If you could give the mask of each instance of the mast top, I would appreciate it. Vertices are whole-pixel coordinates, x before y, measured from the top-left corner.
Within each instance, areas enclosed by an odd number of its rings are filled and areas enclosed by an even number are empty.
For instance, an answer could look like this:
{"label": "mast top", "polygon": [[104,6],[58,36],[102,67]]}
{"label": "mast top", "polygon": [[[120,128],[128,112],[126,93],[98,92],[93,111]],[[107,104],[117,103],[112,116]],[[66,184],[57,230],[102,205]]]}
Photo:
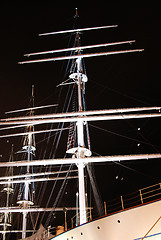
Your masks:
{"label": "mast top", "polygon": [[78,8],[75,8],[76,13],[74,17],[74,18],[78,18],[79,17],[78,12]]}

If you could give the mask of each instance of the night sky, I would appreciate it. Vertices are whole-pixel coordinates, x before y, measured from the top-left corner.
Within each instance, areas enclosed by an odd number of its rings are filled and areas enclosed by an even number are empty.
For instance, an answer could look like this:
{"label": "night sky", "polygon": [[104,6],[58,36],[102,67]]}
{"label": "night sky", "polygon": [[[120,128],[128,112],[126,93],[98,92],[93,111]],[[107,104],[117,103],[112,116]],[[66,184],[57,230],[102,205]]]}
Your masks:
{"label": "night sky", "polygon": [[[102,51],[144,48],[144,52],[121,55],[85,59],[85,63],[88,79],[86,86],[86,105],[88,110],[118,108],[153,106],[161,106],[160,87],[161,74],[160,69],[161,31],[160,3],[157,0],[157,4],[145,3],[147,4],[137,4],[133,2],[125,6],[117,3],[99,7],[91,8],[78,8],[79,18],[77,25],[80,28],[100,26],[117,24],[118,28],[89,32],[84,32],[81,36],[81,44],[85,46],[99,43],[114,42],[128,40],[136,40],[136,43],[129,45],[125,45],[102,49]],[[75,6],[68,8],[55,8],[54,4],[46,4],[18,7],[7,5],[1,6],[0,13],[0,118],[6,117],[5,112],[11,110],[26,108],[30,106],[31,88],[33,84],[35,87],[35,106],[59,103],[57,112],[61,112],[63,108],[63,102],[69,87],[64,87],[60,95],[60,89],[55,86],[68,78],[66,71],[67,62],[56,62],[19,65],[19,61],[28,60],[23,55],[27,53],[49,50],[60,49],[72,46],[74,38],[69,35],[63,35],[43,37],[39,37],[38,34],[48,32],[72,29],[73,27],[75,11]],[[119,120],[103,122],[91,122],[89,125],[91,144],[93,155],[99,155],[103,156],[108,155],[144,153],[155,153],[161,151],[161,123],[160,118],[156,119],[124,120]],[[100,195],[103,201],[112,199],[136,190],[142,187],[161,181],[160,171],[161,167],[161,160],[150,160],[117,164],[113,163],[109,164],[95,164],[94,169]],[[9,138],[0,140],[0,149],[1,161],[8,161],[11,145],[14,144],[14,151],[15,153],[21,149],[22,138]],[[37,148],[36,159],[41,158],[45,147],[42,142],[43,136],[36,136]],[[64,157],[66,146],[66,135],[64,134],[63,139],[60,143],[57,150],[56,157]],[[64,204],[71,205],[67,195],[70,195],[70,191],[77,191],[70,185],[66,187]],[[54,108],[35,112],[35,114],[40,114],[54,112]],[[44,158],[49,158],[50,154],[50,143]],[[3,171],[0,169],[0,174],[3,175]],[[54,149],[52,149],[51,156],[54,152]]]}

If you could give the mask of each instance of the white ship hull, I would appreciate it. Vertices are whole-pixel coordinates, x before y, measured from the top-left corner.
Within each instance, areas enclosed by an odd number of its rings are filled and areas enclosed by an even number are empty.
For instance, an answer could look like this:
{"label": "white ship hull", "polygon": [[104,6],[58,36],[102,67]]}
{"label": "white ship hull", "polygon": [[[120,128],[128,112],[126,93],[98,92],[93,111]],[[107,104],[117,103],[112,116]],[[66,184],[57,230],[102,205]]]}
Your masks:
{"label": "white ship hull", "polygon": [[153,240],[161,240],[161,200],[153,202],[133,208],[128,209],[114,214],[107,216],[101,218],[87,223],[70,230],[59,235],[51,239],[62,240],[68,240],[72,239],[79,240],[136,240],[148,239]]}

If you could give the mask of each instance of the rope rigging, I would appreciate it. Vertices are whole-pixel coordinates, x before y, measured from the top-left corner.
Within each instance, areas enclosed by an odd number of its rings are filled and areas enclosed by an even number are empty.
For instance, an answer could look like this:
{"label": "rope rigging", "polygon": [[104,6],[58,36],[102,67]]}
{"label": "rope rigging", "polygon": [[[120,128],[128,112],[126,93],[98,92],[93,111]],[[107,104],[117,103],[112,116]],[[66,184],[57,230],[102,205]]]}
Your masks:
{"label": "rope rigging", "polygon": [[[67,99],[68,99],[68,103],[65,112],[67,112],[69,108],[71,101],[73,100],[72,110],[77,112],[78,108],[75,98],[76,92],[76,88],[74,83],[72,90],[72,92],[69,98],[68,97],[70,87],[69,87],[65,102],[63,108],[64,111],[64,107],[65,109]],[[75,141],[76,137],[76,124],[71,122],[68,136],[67,149],[73,146],[74,146]],[[50,154],[50,158],[54,158],[59,145],[61,134],[62,136],[62,130],[54,139],[53,143],[54,151],[51,150]],[[69,59],[66,69],[66,73],[68,71],[68,67],[70,63],[71,65],[70,69],[70,73],[72,73],[76,71],[76,67],[77,67],[75,62],[73,59],[72,63],[69,62],[70,61]],[[85,123],[86,135],[87,138],[86,143],[88,146],[88,148],[90,148],[90,144],[89,131],[87,123]],[[65,183],[65,179],[64,181],[56,199],[53,205],[54,207],[58,204],[59,198],[61,194],[61,188],[62,190]],[[49,203],[53,192],[55,188],[57,182],[56,180],[51,191],[51,193],[46,205],[47,207]],[[85,111],[85,101],[84,96],[85,90],[85,86],[84,84],[82,93],[83,103],[83,108]],[[83,64],[81,64],[81,72],[85,72],[85,65]],[[78,40],[76,34],[74,45],[76,46]],[[41,194],[44,193],[46,184],[45,182],[43,189],[43,193],[42,191]],[[42,215],[41,221],[42,223],[45,214]],[[64,125],[64,123],[63,122],[61,125],[62,129]],[[47,223],[49,223],[50,219],[49,217]],[[73,52],[71,52],[71,55],[73,55]],[[67,173],[66,178],[67,176],[70,173]],[[61,165],[60,169],[60,171],[62,167]]]}
{"label": "rope rigging", "polygon": [[[49,158],[54,158],[57,151],[60,140],[61,134],[62,136],[62,131],[60,131],[58,135],[57,133],[54,138],[53,144],[53,148],[52,146],[49,156]],[[67,112],[69,109],[70,104],[72,99],[73,93],[75,90],[74,85],[71,93],[69,98],[69,93],[71,88],[69,86],[67,93],[63,108],[62,112]],[[39,201],[36,203],[41,204],[43,198],[44,192],[45,194],[46,184],[48,183],[42,183],[40,189],[39,193],[40,199],[38,196]],[[57,207],[56,206],[59,200],[59,197],[61,193],[61,191],[60,190],[57,198],[55,201],[53,206]],[[57,182],[58,181],[55,181],[51,191],[51,193],[53,192],[56,186]],[[65,76],[64,74],[64,78],[65,77],[68,70],[68,67],[70,63],[70,59],[67,64]],[[47,207],[50,201],[52,194],[50,194],[50,196],[46,204],[46,208]],[[72,128],[75,126],[70,126],[70,133],[68,134],[74,134],[72,130]],[[57,126],[63,128],[64,124],[64,123],[60,124]],[[62,86],[60,89],[59,97],[60,96],[62,91]],[[45,212],[42,217],[40,222],[42,222],[45,214]],[[72,67],[71,66],[70,71],[72,71],[72,68],[76,67],[73,64]],[[48,142],[51,135],[51,133],[50,133],[48,138],[47,141]],[[71,139],[69,140],[70,142],[72,138],[69,135],[68,139]],[[50,170],[51,168],[50,166],[49,169],[47,167],[46,170]],[[73,109],[75,109],[76,106],[73,105]],[[59,170],[63,169],[61,165]],[[71,42],[71,39],[72,35],[71,35],[70,40]],[[54,149],[54,151],[51,150]],[[68,100],[68,105],[67,103]],[[65,109],[66,106],[66,111]],[[56,143],[56,147],[55,145]],[[44,155],[43,157],[45,157]],[[71,53],[72,55],[72,52]],[[60,97],[59,98],[60,100]],[[67,175],[66,176],[67,178]],[[65,183],[65,180],[64,181]],[[63,187],[63,184],[62,185]]]}

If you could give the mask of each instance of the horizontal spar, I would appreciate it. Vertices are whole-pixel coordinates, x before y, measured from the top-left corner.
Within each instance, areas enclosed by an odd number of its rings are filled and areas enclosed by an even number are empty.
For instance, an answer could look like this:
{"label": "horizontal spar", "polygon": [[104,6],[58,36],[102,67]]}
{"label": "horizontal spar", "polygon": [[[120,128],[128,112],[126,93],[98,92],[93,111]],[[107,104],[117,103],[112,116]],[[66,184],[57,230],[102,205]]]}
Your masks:
{"label": "horizontal spar", "polygon": [[[111,114],[122,113],[120,114],[125,113],[134,112],[147,111],[156,110],[160,111],[161,109],[161,107],[159,107],[153,106],[155,107],[144,107],[126,108],[111,109],[97,110],[93,110],[72,112],[61,113],[57,113],[41,115],[26,116],[18,117],[12,117],[4,119],[0,119],[0,122],[5,121],[25,120],[41,119],[50,118],[59,118],[64,117],[81,116],[97,115],[104,114],[108,114],[113,113]],[[24,126],[23,124],[22,126]]]}
{"label": "horizontal spar", "polygon": [[[0,233],[3,233],[1,234],[6,233],[21,233],[23,231],[21,230],[4,230],[6,231],[0,230]],[[34,231],[32,230],[26,230],[27,233],[32,233]]]}
{"label": "horizontal spar", "polygon": [[[74,207],[70,207],[60,208],[62,207],[56,208],[36,208],[38,207],[32,208],[21,208],[17,207],[13,208],[12,207],[10,208],[0,208],[0,212],[3,213],[12,213],[16,212],[14,213],[19,212],[21,213],[26,212],[42,212],[61,211],[67,210],[68,211],[74,211],[79,208]],[[87,209],[92,209],[91,207],[87,207]]]}
{"label": "horizontal spar", "polygon": [[48,177],[42,178],[36,178],[22,179],[16,180],[4,181],[0,181],[0,185],[5,185],[9,184],[7,185],[21,183],[25,183],[29,182],[28,183],[34,182],[38,183],[37,182],[54,181],[68,179],[68,180],[70,179],[74,179],[79,177],[77,176],[70,176],[66,177],[66,176],[64,177],[53,177],[55,178],[50,177],[46,178]]}
{"label": "horizontal spar", "polygon": [[[50,132],[54,132],[66,130],[69,130],[69,127],[66,128],[58,129],[59,128],[55,129],[51,129],[38,131],[26,132],[20,133],[10,134],[4,135],[0,135],[0,138],[13,137],[19,136],[32,135],[45,133]],[[4,130],[2,129],[0,129],[0,130]]]}
{"label": "horizontal spar", "polygon": [[90,116],[69,117],[67,118],[56,118],[42,119],[30,120],[6,121],[0,121],[0,125],[16,125],[23,124],[34,125],[52,123],[69,122],[88,121],[97,121],[114,120],[133,119],[146,118],[161,117],[161,113],[151,113],[147,114],[127,114],[108,115]]}
{"label": "horizontal spar", "polygon": [[31,166],[41,166],[54,165],[58,165],[65,164],[66,165],[84,163],[86,164],[91,163],[112,162],[119,161],[124,161],[141,160],[155,159],[161,158],[161,154],[160,153],[158,154],[142,154],[126,155],[122,155],[98,157],[77,158],[57,159],[40,160],[26,161],[8,162],[0,162],[0,167],[12,167]]}
{"label": "horizontal spar", "polygon": [[[97,110],[93,110],[78,112],[77,112],[57,113],[41,115],[25,116],[19,117],[15,117],[3,119],[0,120],[0,122],[3,122],[19,120],[33,120],[38,119],[55,118],[65,117],[78,116],[86,116],[93,115],[108,114],[113,113],[111,114],[122,113],[120,114],[125,113],[135,112],[148,111],[155,110],[160,112],[161,108],[161,107],[137,107],[135,108],[125,108],[113,109]],[[1,128],[0,127],[0,131],[17,128],[27,127],[28,125],[29,124],[24,124],[22,125],[17,125]],[[5,137],[4,135],[0,137]]]}
{"label": "horizontal spar", "polygon": [[74,59],[83,58],[97,57],[102,56],[114,55],[119,54],[130,53],[137,52],[141,52],[145,50],[143,49],[134,49],[132,50],[128,50],[116,51],[104,52],[96,53],[82,54],[78,55],[66,56],[50,58],[34,60],[18,62],[18,64],[34,63],[43,62],[57,61],[64,60]]}
{"label": "horizontal spar", "polygon": [[41,36],[54,35],[61,34],[69,33],[80,32],[84,31],[97,30],[109,28],[118,27],[118,25],[110,25],[108,26],[93,27],[88,28],[76,29],[66,30],[54,32],[46,33],[39,34],[39,36]]}
{"label": "horizontal spar", "polygon": [[10,111],[5,112],[5,114],[15,113],[20,112],[34,110],[45,108],[54,107],[58,106],[58,104],[53,104],[51,105],[40,106],[34,107],[29,108],[21,109]]}
{"label": "horizontal spar", "polygon": [[5,180],[11,180],[19,178],[30,178],[42,176],[49,175],[53,175],[57,174],[61,175],[59,174],[69,173],[78,172],[77,168],[76,170],[65,170],[61,171],[49,172],[44,172],[36,173],[26,174],[18,175],[8,176],[0,177],[0,181]]}
{"label": "horizontal spar", "polygon": [[84,46],[76,47],[61,49],[47,51],[39,52],[32,53],[26,54],[23,55],[27,57],[38,55],[49,54],[51,54],[64,52],[71,51],[75,51],[88,49],[95,48],[106,47],[115,45],[128,44],[128,43],[130,44],[135,42],[135,40],[132,40],[128,41],[117,42],[107,43],[99,44]]}

